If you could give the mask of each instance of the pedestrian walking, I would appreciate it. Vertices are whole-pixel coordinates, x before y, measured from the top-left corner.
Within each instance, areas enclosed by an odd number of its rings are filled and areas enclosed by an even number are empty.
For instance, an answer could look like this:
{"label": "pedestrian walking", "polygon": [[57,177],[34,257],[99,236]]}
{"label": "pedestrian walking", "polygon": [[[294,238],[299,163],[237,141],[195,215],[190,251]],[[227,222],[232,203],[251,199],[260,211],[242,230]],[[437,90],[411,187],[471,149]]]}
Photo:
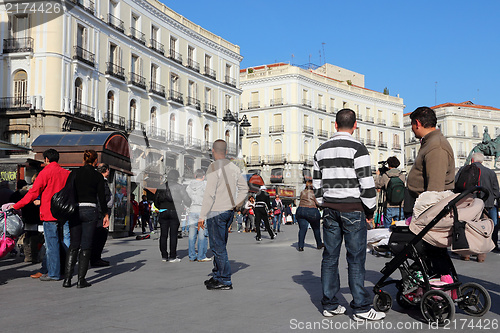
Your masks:
{"label": "pedestrian walking", "polygon": [[353,298],[350,304],[356,321],[379,320],[385,318],[385,313],[371,309],[372,299],[364,286],[365,276],[365,267],[367,243],[367,220],[372,221],[376,203],[376,193],[374,181],[371,172],[370,156],[366,147],[352,136],[357,126],[355,111],[348,109],[342,109],[336,115],[335,128],[337,132],[327,141],[320,146],[314,155],[313,182],[318,203],[323,207],[323,236],[325,245],[321,267],[321,278],[323,293],[321,302],[323,306],[323,316],[330,317],[345,313],[346,308],[340,304],[336,295],[340,289],[340,279],[338,266],[342,241],[344,240],[347,253],[349,287]]}
{"label": "pedestrian walking", "polygon": [[205,223],[205,228],[201,229],[198,228],[198,222],[202,206],[204,193],[206,188],[205,173],[204,169],[197,169],[195,172],[195,179],[187,186],[186,191],[191,199],[191,204],[187,218],[189,230],[189,261],[198,261],[202,262],[211,261],[206,256],[208,244],[208,231]]}
{"label": "pedestrian walking", "polygon": [[[160,189],[155,193],[154,204],[159,210],[160,235],[159,244],[160,251],[164,262],[168,261],[173,263],[182,261],[177,256],[178,230],[180,225],[180,215],[184,211],[185,207],[191,205],[191,200],[184,187],[178,183],[180,176],[178,170],[172,169],[167,173],[167,181],[165,185],[165,189]],[[170,236],[169,248],[167,243]]]}
{"label": "pedestrian walking", "polygon": [[305,189],[301,192],[299,206],[296,213],[299,226],[298,239],[298,251],[304,251],[305,237],[308,229],[308,225],[310,225],[313,231],[316,242],[317,249],[323,249],[323,244],[321,239],[320,222],[321,217],[318,209],[319,205],[315,196],[312,184],[312,180],[307,180]]}
{"label": "pedestrian walking", "polygon": [[282,222],[282,218],[283,214],[284,206],[278,194],[276,194],[275,198],[272,203],[273,215],[273,231],[276,232],[280,232],[280,226]]}
{"label": "pedestrian walking", "polygon": [[270,197],[265,186],[264,185],[260,187],[260,190],[255,199],[255,216],[256,240],[261,242],[261,222],[264,222],[265,229],[269,234],[272,241],[276,235],[270,228],[269,220],[272,214],[272,206],[271,202]]}
{"label": "pedestrian walking", "polygon": [[151,214],[151,207],[146,195],[142,195],[142,199],[140,203],[139,204],[139,210],[141,217],[142,234],[146,234],[146,228],[148,225],[149,229],[149,233],[150,232],[154,231],[150,216]]}
{"label": "pedestrian walking", "polygon": [[233,289],[231,278],[231,270],[227,250],[228,230],[233,220],[234,214],[234,209],[238,210],[243,204],[248,192],[248,185],[238,166],[231,162],[226,158],[227,148],[227,143],[223,140],[216,140],[213,145],[212,154],[214,161],[210,165],[207,171],[207,186],[205,192],[198,225],[200,229],[205,229],[205,219],[209,235],[210,247],[214,255],[213,266],[213,275],[210,279],[205,281],[206,288],[210,290],[226,290]]}
{"label": "pedestrian walking", "polygon": [[250,196],[245,204],[244,208],[246,213],[245,216],[246,220],[245,221],[245,232],[248,232],[255,231],[255,214],[254,210],[255,204],[255,198],[252,196]]}

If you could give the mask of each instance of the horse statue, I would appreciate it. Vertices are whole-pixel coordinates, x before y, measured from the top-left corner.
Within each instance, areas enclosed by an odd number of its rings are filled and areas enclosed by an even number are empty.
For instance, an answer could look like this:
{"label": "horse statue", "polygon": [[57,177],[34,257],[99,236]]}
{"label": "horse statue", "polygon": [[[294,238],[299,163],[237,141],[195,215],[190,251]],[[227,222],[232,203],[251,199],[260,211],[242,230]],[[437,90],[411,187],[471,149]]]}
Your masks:
{"label": "horse statue", "polygon": [[470,163],[471,159],[473,153],[479,152],[483,153],[484,156],[494,156],[494,164],[493,169],[497,169],[496,162],[497,164],[497,160],[500,156],[500,135],[495,138],[495,139],[487,141],[484,140],[473,148],[469,154],[466,160],[465,165],[467,165]]}

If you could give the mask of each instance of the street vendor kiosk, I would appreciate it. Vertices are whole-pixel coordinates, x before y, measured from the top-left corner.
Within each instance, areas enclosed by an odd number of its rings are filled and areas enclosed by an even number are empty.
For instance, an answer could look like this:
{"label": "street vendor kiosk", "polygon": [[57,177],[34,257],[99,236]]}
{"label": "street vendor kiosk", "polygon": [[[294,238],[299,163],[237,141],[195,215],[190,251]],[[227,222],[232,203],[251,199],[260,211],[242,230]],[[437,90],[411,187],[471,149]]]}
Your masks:
{"label": "street vendor kiosk", "polygon": [[43,152],[50,148],[56,149],[60,155],[59,165],[70,170],[75,169],[83,165],[83,154],[85,150],[94,149],[98,154],[98,163],[107,163],[110,167],[110,174],[108,179],[108,183],[112,194],[113,194],[114,202],[110,217],[110,225],[109,229],[110,233],[114,238],[128,236],[128,232],[130,224],[130,213],[131,173],[130,151],[127,138],[122,132],[102,131],[95,131],[91,132],[68,132],[49,134],[43,134],[37,137],[32,144],[32,148],[36,154],[35,160],[43,160]]}

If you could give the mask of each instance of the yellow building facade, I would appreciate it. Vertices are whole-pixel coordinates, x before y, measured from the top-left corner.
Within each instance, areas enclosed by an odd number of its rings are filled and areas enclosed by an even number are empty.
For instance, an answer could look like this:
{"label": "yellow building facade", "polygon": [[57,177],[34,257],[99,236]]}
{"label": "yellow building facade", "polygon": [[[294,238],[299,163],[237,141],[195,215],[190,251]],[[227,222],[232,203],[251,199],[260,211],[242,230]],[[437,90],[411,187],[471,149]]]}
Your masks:
{"label": "yellow building facade", "polygon": [[240,83],[242,89],[240,115],[246,115],[252,126],[246,129],[243,141],[243,151],[249,172],[257,172],[263,176],[265,183],[295,190],[295,196],[299,195],[305,178],[310,178],[314,153],[319,146],[328,140],[335,131],[334,125],[336,112],[343,108],[350,108],[356,112],[358,127],[353,136],[366,145],[370,153],[374,172],[378,161],[382,161],[393,155],[404,161],[403,99],[364,88],[364,75],[329,64],[321,66],[296,66],[284,63],[245,68],[240,71]]}

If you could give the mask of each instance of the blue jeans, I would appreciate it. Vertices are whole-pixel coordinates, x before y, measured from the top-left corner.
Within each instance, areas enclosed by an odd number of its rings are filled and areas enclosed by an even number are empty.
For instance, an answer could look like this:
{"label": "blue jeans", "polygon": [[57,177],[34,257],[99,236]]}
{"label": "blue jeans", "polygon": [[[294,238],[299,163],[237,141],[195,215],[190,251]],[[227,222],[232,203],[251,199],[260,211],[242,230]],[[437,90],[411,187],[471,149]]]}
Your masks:
{"label": "blue jeans", "polygon": [[[205,229],[198,230],[198,225],[199,213],[189,213],[187,219],[188,219],[189,233],[189,260],[201,260],[206,258],[207,247],[208,239],[208,230],[205,224]],[[198,253],[196,253],[196,243],[198,237]]]}
{"label": "blue jeans", "polygon": [[214,266],[212,270],[214,279],[219,282],[226,285],[231,285],[231,269],[227,251],[228,229],[232,222],[234,214],[232,210],[217,212],[210,212],[207,217],[207,227],[209,235],[210,247],[214,255],[214,260],[213,262]]}
{"label": "blue jeans", "polygon": [[280,227],[282,219],[282,213],[278,214],[280,215],[273,215],[273,230],[280,232]]}
{"label": "blue jeans", "polygon": [[385,228],[389,228],[392,223],[393,219],[397,220],[404,219],[404,215],[402,207],[386,207],[386,212],[384,216],[384,226]]}
{"label": "blue jeans", "polygon": [[[70,234],[69,225],[68,221],[66,221],[63,226],[63,246],[66,252],[67,252],[68,249],[70,244]],[[43,244],[44,250],[44,252],[41,264],[41,268],[40,272],[43,274],[48,274],[47,253],[47,247],[46,243]]]}
{"label": "blue jeans", "polygon": [[365,274],[365,270],[367,230],[365,217],[364,213],[359,211],[351,212],[340,212],[326,207],[323,211],[323,236],[325,247],[323,254],[321,269],[321,278],[323,293],[323,297],[321,301],[324,309],[330,311],[335,310],[339,304],[336,294],[340,291],[340,279],[338,265],[343,238],[345,241],[346,254],[348,265],[348,283],[353,299],[350,305],[354,313],[364,312],[369,310],[372,302],[369,294],[364,286]]}
{"label": "blue jeans", "polygon": [[489,209],[488,208],[488,213],[494,223],[495,227],[497,225],[498,221],[498,211],[496,206],[493,207]]}
{"label": "blue jeans", "polygon": [[298,207],[296,214],[299,226],[298,241],[298,248],[304,248],[305,237],[308,229],[308,224],[310,224],[313,230],[314,235],[316,242],[317,247],[321,247],[322,243],[320,229],[320,219],[321,217],[318,208]]}
{"label": "blue jeans", "polygon": [[43,224],[46,250],[45,261],[45,265],[42,260],[42,271],[45,271],[44,267],[46,266],[48,277],[59,280],[61,277],[61,250],[67,251],[69,243],[69,236],[68,238],[69,229],[68,222],[62,223],[51,221],[44,221]]}

